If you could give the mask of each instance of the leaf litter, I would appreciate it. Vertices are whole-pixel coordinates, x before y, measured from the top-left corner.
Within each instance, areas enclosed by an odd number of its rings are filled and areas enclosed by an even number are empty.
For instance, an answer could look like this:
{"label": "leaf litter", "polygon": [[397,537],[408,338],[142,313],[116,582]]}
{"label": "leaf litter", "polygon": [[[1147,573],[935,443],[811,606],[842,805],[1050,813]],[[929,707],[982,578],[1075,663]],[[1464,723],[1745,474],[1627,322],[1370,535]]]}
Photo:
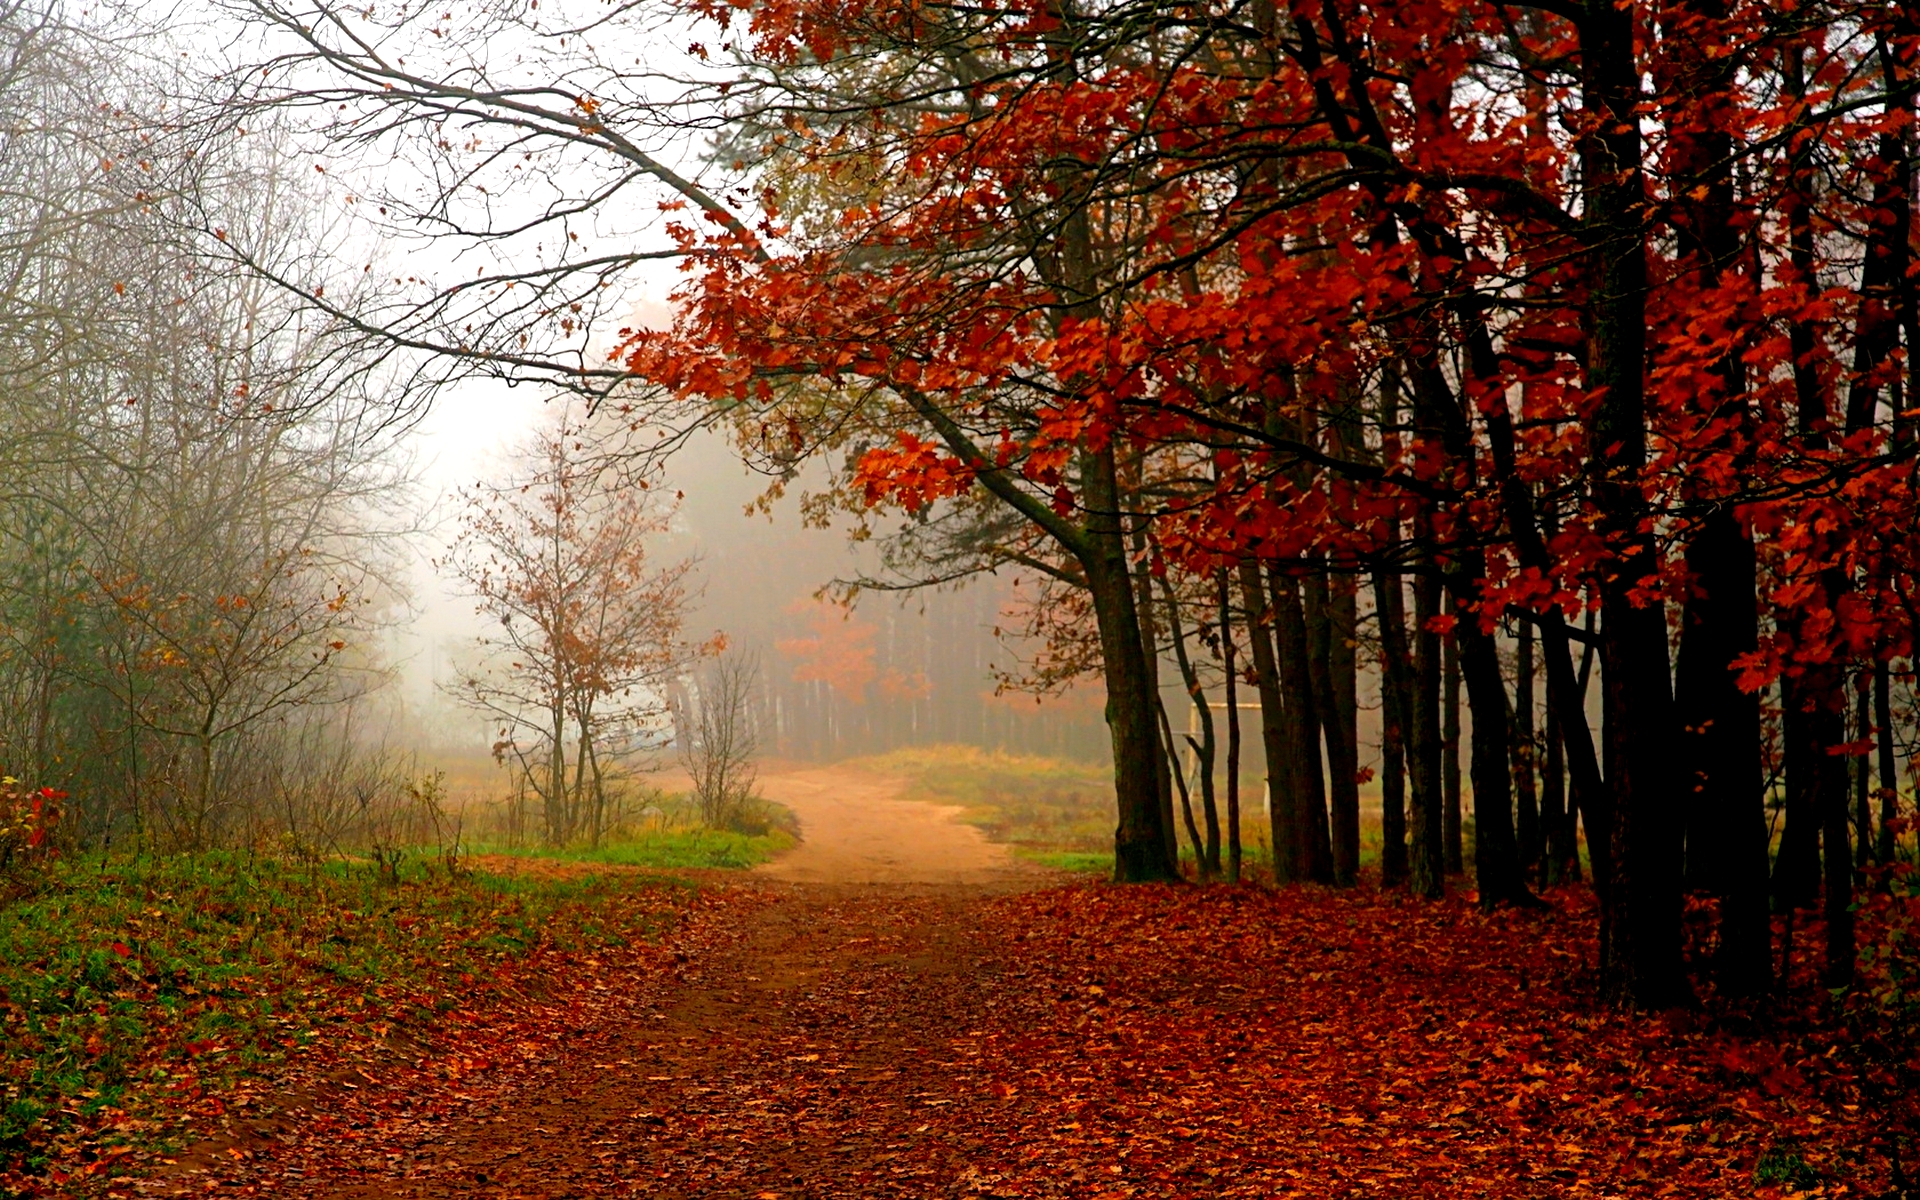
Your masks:
{"label": "leaf litter", "polygon": [[661,944],[568,965],[576,975],[545,1004],[471,1018],[414,1060],[403,1057],[260,1104],[282,1114],[270,1129],[236,1121],[226,1144],[115,1192],[313,1197],[778,1197],[1577,1196],[1880,1195],[1889,1183],[1881,1136],[1912,1114],[1883,1112],[1818,1003],[1742,1013],[1622,1014],[1593,1003],[1590,897],[1569,890],[1545,912],[1484,914],[1461,900],[1428,905],[1368,890],[1073,886],[1031,892],[960,885],[744,886],[704,888],[697,910]]}

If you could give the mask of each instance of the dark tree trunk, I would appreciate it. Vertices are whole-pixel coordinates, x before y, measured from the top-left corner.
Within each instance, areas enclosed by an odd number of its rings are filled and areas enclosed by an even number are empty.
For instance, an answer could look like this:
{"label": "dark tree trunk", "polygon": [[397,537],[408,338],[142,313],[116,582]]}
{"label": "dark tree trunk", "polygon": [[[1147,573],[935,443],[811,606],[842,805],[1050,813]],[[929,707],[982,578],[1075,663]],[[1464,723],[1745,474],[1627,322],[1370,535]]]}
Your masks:
{"label": "dark tree trunk", "polygon": [[1226,781],[1227,857],[1225,867],[1227,882],[1237,884],[1241,879],[1243,855],[1240,814],[1241,729],[1238,706],[1238,673],[1233,614],[1228,574],[1224,568],[1217,573],[1218,611],[1223,667],[1223,685],[1227,724]]}
{"label": "dark tree trunk", "polygon": [[[1453,631],[1472,714],[1470,769],[1475,799],[1474,857],[1476,881],[1483,909],[1500,904],[1530,904],[1536,901],[1526,887],[1519,860],[1513,821],[1511,781],[1513,750],[1510,735],[1512,719],[1494,635],[1483,629],[1478,613],[1469,609]],[[1478,580],[1468,578],[1455,581],[1465,595],[1456,595],[1455,612],[1477,600]]]}
{"label": "dark tree trunk", "polygon": [[1336,883],[1343,868],[1349,884],[1357,877],[1360,848],[1358,706],[1358,625],[1357,580],[1350,576],[1340,576],[1331,581],[1331,608],[1332,640],[1330,658],[1334,697],[1333,729],[1340,735],[1340,761],[1333,763],[1333,794],[1337,817],[1344,827],[1343,836],[1348,858],[1345,868],[1336,855]]}
{"label": "dark tree trunk", "polygon": [[[1847,763],[1844,757],[1830,754],[1821,780],[1823,825],[1824,913],[1827,928],[1823,984],[1829,988],[1849,988],[1854,981],[1856,950],[1853,905],[1853,877],[1847,797]],[[1834,714],[1829,729],[1844,735],[1839,714]]]}
{"label": "dark tree trunk", "polygon": [[1759,695],[1738,687],[1736,662],[1758,646],[1757,564],[1751,539],[1730,510],[1722,508],[1709,513],[1687,546],[1687,566],[1695,582],[1684,607],[1675,696],[1680,734],[1685,835],[1685,872],[1689,886],[1719,897],[1719,943],[1714,966],[1717,985],[1724,995],[1750,996],[1766,991],[1771,979],[1771,936],[1768,913],[1768,841],[1762,771],[1762,731]]}
{"label": "dark tree trunk", "polygon": [[1549,886],[1577,880],[1581,877],[1578,859],[1577,813],[1568,802],[1560,722],[1554,698],[1550,689],[1546,700],[1545,750],[1541,780],[1542,821],[1545,840],[1542,882]]}
{"label": "dark tree trunk", "polygon": [[1180,812],[1189,836],[1190,844],[1194,847],[1198,874],[1202,883],[1211,879],[1203,841],[1195,820],[1189,787],[1183,772],[1179,770],[1179,746],[1165,709],[1164,699],[1158,701],[1160,727],[1162,732],[1166,759],[1170,766],[1170,774],[1179,796]]}
{"label": "dark tree trunk", "polygon": [[1881,813],[1876,848],[1877,859],[1882,863],[1893,863],[1896,856],[1895,822],[1898,818],[1898,778],[1891,703],[1891,669],[1885,661],[1876,665],[1873,675],[1873,684]]}
{"label": "dark tree trunk", "polygon": [[1204,841],[1194,826],[1188,789],[1179,768],[1180,746],[1170,726],[1166,729],[1169,758],[1177,779],[1181,780],[1181,798],[1201,880],[1210,881],[1220,875],[1220,827],[1214,784],[1214,768],[1217,749],[1214,720],[1198,674],[1186,645],[1185,625],[1172,581],[1161,575],[1162,591],[1168,619],[1169,638],[1187,695],[1200,724],[1200,738],[1187,738],[1195,755],[1206,832]]}
{"label": "dark tree trunk", "polygon": [[[1407,640],[1404,587],[1399,568],[1400,523],[1396,520],[1388,524],[1388,542],[1379,567],[1373,572],[1374,605],[1379,639],[1382,740],[1382,836],[1381,885],[1394,887],[1409,878],[1406,799],[1408,752],[1415,684],[1413,656]],[[1390,360],[1383,365],[1376,395],[1377,414],[1383,440],[1378,460],[1383,461],[1402,444],[1397,431],[1401,420],[1401,377],[1398,363]]]}
{"label": "dark tree trunk", "polygon": [[1382,711],[1382,885],[1391,887],[1406,880],[1409,870],[1407,839],[1406,789],[1408,742],[1415,685],[1413,659],[1407,642],[1403,585],[1399,574],[1381,570],[1374,574],[1375,606],[1380,638]]}
{"label": "dark tree trunk", "polygon": [[[1864,868],[1871,859],[1873,851],[1873,837],[1870,798],[1871,787],[1869,753],[1863,752],[1851,757],[1853,780],[1853,825],[1856,868]],[[1863,672],[1856,681],[1853,741],[1870,744],[1872,737],[1871,697],[1871,675]]]}
{"label": "dark tree trunk", "polygon": [[1306,588],[1311,672],[1316,712],[1320,714],[1327,760],[1332,880],[1336,886],[1352,886],[1357,880],[1359,853],[1359,821],[1356,672],[1354,641],[1357,615],[1349,579],[1330,579],[1324,572],[1308,577]]}
{"label": "dark tree trunk", "polygon": [[1239,567],[1243,606],[1246,611],[1246,627],[1261,711],[1261,731],[1267,767],[1270,839],[1276,883],[1297,880],[1303,871],[1293,856],[1300,840],[1295,833],[1297,821],[1287,807],[1295,791],[1288,770],[1291,760],[1283,716],[1279,675],[1271,629],[1272,622],[1258,563],[1246,560]]}
{"label": "dark tree trunk", "polygon": [[[1458,640],[1455,634],[1447,634],[1442,642],[1442,692],[1441,763],[1444,811],[1443,826],[1445,869],[1450,875],[1464,872],[1464,847],[1462,777],[1459,754],[1461,683]],[[1449,615],[1458,616],[1452,595],[1443,596],[1444,611]]]}
{"label": "dark tree trunk", "polygon": [[1534,632],[1530,622],[1521,622],[1516,642],[1515,701],[1513,711],[1513,772],[1517,813],[1518,854],[1523,875],[1531,876],[1541,860],[1544,838],[1536,788],[1534,707],[1535,703]]}
{"label": "dark tree trunk", "polygon": [[1820,714],[1808,711],[1808,696],[1800,678],[1786,676],[1782,682],[1784,785],[1784,805],[1782,830],[1772,869],[1771,890],[1776,909],[1798,909],[1812,904],[1818,893],[1820,880],[1819,833],[1821,818],[1820,790],[1824,756]]}
{"label": "dark tree trunk", "polygon": [[1412,785],[1412,854],[1410,885],[1413,894],[1426,898],[1440,898],[1444,893],[1444,860],[1440,755],[1440,635],[1429,628],[1432,618],[1439,615],[1440,581],[1430,570],[1414,578],[1415,682],[1412,710],[1410,753]]}
{"label": "dark tree trunk", "polygon": [[1118,504],[1119,492],[1112,452],[1082,454],[1083,483],[1089,514],[1086,522],[1088,551],[1082,558],[1099,633],[1107,694],[1106,715],[1111,737],[1119,818],[1115,836],[1116,882],[1146,882],[1174,878],[1174,833],[1163,783],[1165,766],[1158,723],[1158,705],[1142,630]]}
{"label": "dark tree trunk", "polygon": [[1610,699],[1608,737],[1614,765],[1609,778],[1614,797],[1611,864],[1613,871],[1607,933],[1611,959],[1606,972],[1612,997],[1647,1007],[1663,1007],[1685,1002],[1690,994],[1681,952],[1683,834],[1667,780],[1672,768],[1672,753],[1661,753],[1670,726],[1665,615],[1657,608],[1638,606],[1618,581],[1603,589],[1613,593],[1603,629],[1603,681]]}
{"label": "dark tree trunk", "polygon": [[[1890,174],[1898,186],[1890,201],[1886,246],[1900,257],[1888,266],[1893,285],[1895,311],[1906,349],[1906,372],[1904,378],[1896,373],[1889,382],[1889,406],[1893,414],[1890,442],[1896,450],[1909,450],[1915,441],[1917,419],[1911,414],[1920,392],[1920,285],[1911,264],[1914,208],[1912,187],[1915,176],[1916,152],[1920,147],[1920,125],[1914,114],[1916,100],[1909,95],[1902,107],[1902,118],[1896,127],[1895,168]],[[1911,83],[1916,54],[1912,38],[1882,41],[1878,53],[1884,84],[1889,92],[1900,92]]]}
{"label": "dark tree trunk", "polygon": [[[1838,665],[1824,662],[1788,676],[1783,691],[1787,747],[1788,797],[1786,827],[1775,869],[1775,897],[1791,907],[1812,901],[1824,857],[1827,955],[1824,975],[1830,986],[1845,986],[1853,975],[1852,874],[1847,835],[1847,763],[1831,751],[1845,742],[1845,682]],[[1820,334],[1808,320],[1789,322],[1798,436],[1810,451],[1828,447],[1831,427],[1830,395],[1813,359]],[[1791,281],[1810,289],[1817,287],[1815,233],[1812,214],[1813,168],[1806,153],[1797,153],[1790,165],[1786,201]],[[1804,49],[1795,48],[1784,57],[1783,85],[1790,96],[1805,97]],[[1824,609],[1830,610],[1850,584],[1843,573],[1828,568],[1819,577]],[[1848,418],[1854,419],[1862,389],[1856,386],[1848,402]],[[1877,267],[1871,253],[1862,273],[1870,279]],[[1825,855],[1814,848],[1816,830]]]}
{"label": "dark tree trunk", "polygon": [[1297,818],[1294,828],[1299,874],[1285,881],[1331,883],[1333,874],[1322,755],[1320,746],[1321,712],[1316,704],[1311,672],[1313,658],[1299,580],[1279,570],[1268,571],[1275,616],[1276,648],[1283,697],[1287,703],[1285,728],[1294,768],[1291,773],[1295,793],[1290,805]]}
{"label": "dark tree trunk", "polygon": [[1172,741],[1161,692],[1159,631],[1156,620],[1150,568],[1147,556],[1144,522],[1135,521],[1131,536],[1136,615],[1140,626],[1140,638],[1145,659],[1149,703],[1156,719],[1156,745],[1161,748],[1155,763],[1155,784],[1158,792],[1168,871],[1171,877],[1180,877],[1179,853],[1174,804],[1174,773],[1177,769],[1177,744]]}
{"label": "dark tree trunk", "polygon": [[1648,457],[1644,376],[1647,348],[1646,186],[1642,171],[1640,69],[1634,53],[1635,15],[1606,0],[1587,0],[1580,28],[1583,102],[1595,129],[1581,140],[1585,217],[1596,235],[1586,384],[1600,398],[1590,422],[1590,486],[1613,561],[1601,572],[1602,662],[1607,697],[1612,871],[1606,906],[1602,988],[1613,1000],[1655,1008],[1682,1002],[1691,995],[1681,954],[1682,831],[1674,810],[1672,711],[1665,612],[1635,594],[1659,563],[1640,482]]}

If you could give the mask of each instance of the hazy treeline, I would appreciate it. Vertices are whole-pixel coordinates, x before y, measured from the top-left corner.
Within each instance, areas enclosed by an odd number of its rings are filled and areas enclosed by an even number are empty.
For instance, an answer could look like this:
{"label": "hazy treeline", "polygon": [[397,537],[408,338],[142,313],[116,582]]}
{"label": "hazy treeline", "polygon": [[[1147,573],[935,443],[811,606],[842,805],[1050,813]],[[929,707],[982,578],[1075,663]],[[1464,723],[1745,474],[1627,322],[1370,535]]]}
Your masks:
{"label": "hazy treeline", "polygon": [[313,253],[316,215],[264,137],[197,146],[162,121],[171,82],[144,42],[65,22],[56,6],[18,2],[0,13],[0,464],[0,768],[26,782],[68,790],[66,833],[84,842],[196,847],[287,825],[338,832],[396,786],[389,766],[344,749],[354,740],[350,705],[377,677],[369,636],[392,604],[381,534],[398,528],[402,478],[391,462],[388,398],[340,324],[305,310],[283,292],[207,251],[237,230],[270,262],[288,266]]}
{"label": "hazy treeline", "polygon": [[768,676],[761,686],[755,720],[768,732],[767,745],[783,757],[830,759],[931,743],[960,743],[1017,753],[1100,759],[1110,752],[1099,697],[1083,688],[1062,697],[1036,697],[1022,691],[996,691],[996,675],[1019,661],[1013,639],[995,635],[1007,601],[1005,589],[984,585],[956,592],[934,592],[900,605],[885,596],[867,596],[849,613],[831,605],[802,602],[788,607],[773,621]]}

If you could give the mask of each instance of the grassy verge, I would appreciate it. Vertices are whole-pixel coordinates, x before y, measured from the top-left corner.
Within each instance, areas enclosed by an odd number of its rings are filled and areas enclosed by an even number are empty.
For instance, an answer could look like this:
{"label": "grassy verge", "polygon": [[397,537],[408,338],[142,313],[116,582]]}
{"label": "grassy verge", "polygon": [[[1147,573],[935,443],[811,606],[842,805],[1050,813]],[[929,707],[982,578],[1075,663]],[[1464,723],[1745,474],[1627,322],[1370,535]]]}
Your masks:
{"label": "grassy verge", "polygon": [[[1113,865],[1114,800],[1111,772],[1105,765],[1045,757],[1005,754],[959,744],[904,749],[855,761],[855,765],[879,773],[905,777],[907,798],[959,807],[961,820],[979,827],[991,840],[1008,845],[1015,855],[1061,870],[1092,873],[1111,872]],[[1267,821],[1260,804],[1260,781],[1243,782],[1242,832],[1247,870],[1262,869],[1267,859]],[[1184,824],[1178,830],[1184,858],[1192,859]]]}
{"label": "grassy verge", "polygon": [[959,807],[961,820],[980,828],[992,841],[1008,844],[1017,855],[1069,870],[1111,869],[1113,809],[1111,774],[1103,765],[1061,759],[1000,753],[959,744],[904,749],[856,761],[855,766],[907,779],[906,798]]}
{"label": "grassy verge", "polygon": [[702,828],[652,830],[630,834],[596,847],[513,847],[478,842],[468,846],[469,853],[557,859],[564,861],[670,870],[697,868],[750,868],[792,847],[797,840],[782,828],[758,835]]}
{"label": "grassy verge", "polygon": [[1018,856],[1053,869],[1088,874],[1110,874],[1114,869],[1114,854],[1110,851],[1037,850],[1026,848],[1015,848],[1014,853]]}
{"label": "grassy verge", "polygon": [[57,863],[0,913],[0,1193],[28,1194],[65,1174],[111,1172],[111,1160],[137,1146],[164,1144],[181,1132],[187,1111],[246,1076],[263,1075],[319,1046],[332,1030],[383,1037],[434,1028],[455,1005],[472,1012],[526,990],[516,970],[531,958],[552,953],[590,953],[660,935],[690,898],[690,889],[669,880],[613,874],[568,880],[432,870],[422,862],[403,863],[394,878],[357,863],[293,864],[241,856],[211,855]]}

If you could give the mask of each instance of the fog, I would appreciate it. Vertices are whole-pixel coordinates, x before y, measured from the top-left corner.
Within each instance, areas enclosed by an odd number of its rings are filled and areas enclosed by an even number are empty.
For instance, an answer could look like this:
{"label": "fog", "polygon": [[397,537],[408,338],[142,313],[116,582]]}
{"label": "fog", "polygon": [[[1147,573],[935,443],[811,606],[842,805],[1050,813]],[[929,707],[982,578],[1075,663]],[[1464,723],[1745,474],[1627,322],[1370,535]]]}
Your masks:
{"label": "fog", "polygon": [[[832,759],[942,741],[991,749],[1101,760],[1108,754],[1097,683],[1042,697],[1004,687],[1003,676],[1017,671],[1025,650],[1002,608],[1020,592],[1010,573],[939,588],[846,593],[838,584],[876,572],[877,556],[841,528],[814,528],[803,519],[799,500],[814,477],[804,475],[769,505],[758,504],[772,481],[748,468],[718,434],[702,434],[671,454],[656,489],[677,494],[671,533],[657,542],[657,555],[696,561],[696,583],[686,619],[691,633],[723,636],[727,653],[753,660],[759,679],[758,713],[767,752],[781,759]],[[493,738],[488,722],[449,696],[460,663],[472,660],[486,625],[470,597],[441,568],[465,490],[509,472],[512,447],[551,417],[558,400],[531,390],[475,383],[439,398],[402,442],[419,480],[424,521],[409,546],[410,605],[390,636],[395,690],[412,736],[441,754],[483,751]]]}

